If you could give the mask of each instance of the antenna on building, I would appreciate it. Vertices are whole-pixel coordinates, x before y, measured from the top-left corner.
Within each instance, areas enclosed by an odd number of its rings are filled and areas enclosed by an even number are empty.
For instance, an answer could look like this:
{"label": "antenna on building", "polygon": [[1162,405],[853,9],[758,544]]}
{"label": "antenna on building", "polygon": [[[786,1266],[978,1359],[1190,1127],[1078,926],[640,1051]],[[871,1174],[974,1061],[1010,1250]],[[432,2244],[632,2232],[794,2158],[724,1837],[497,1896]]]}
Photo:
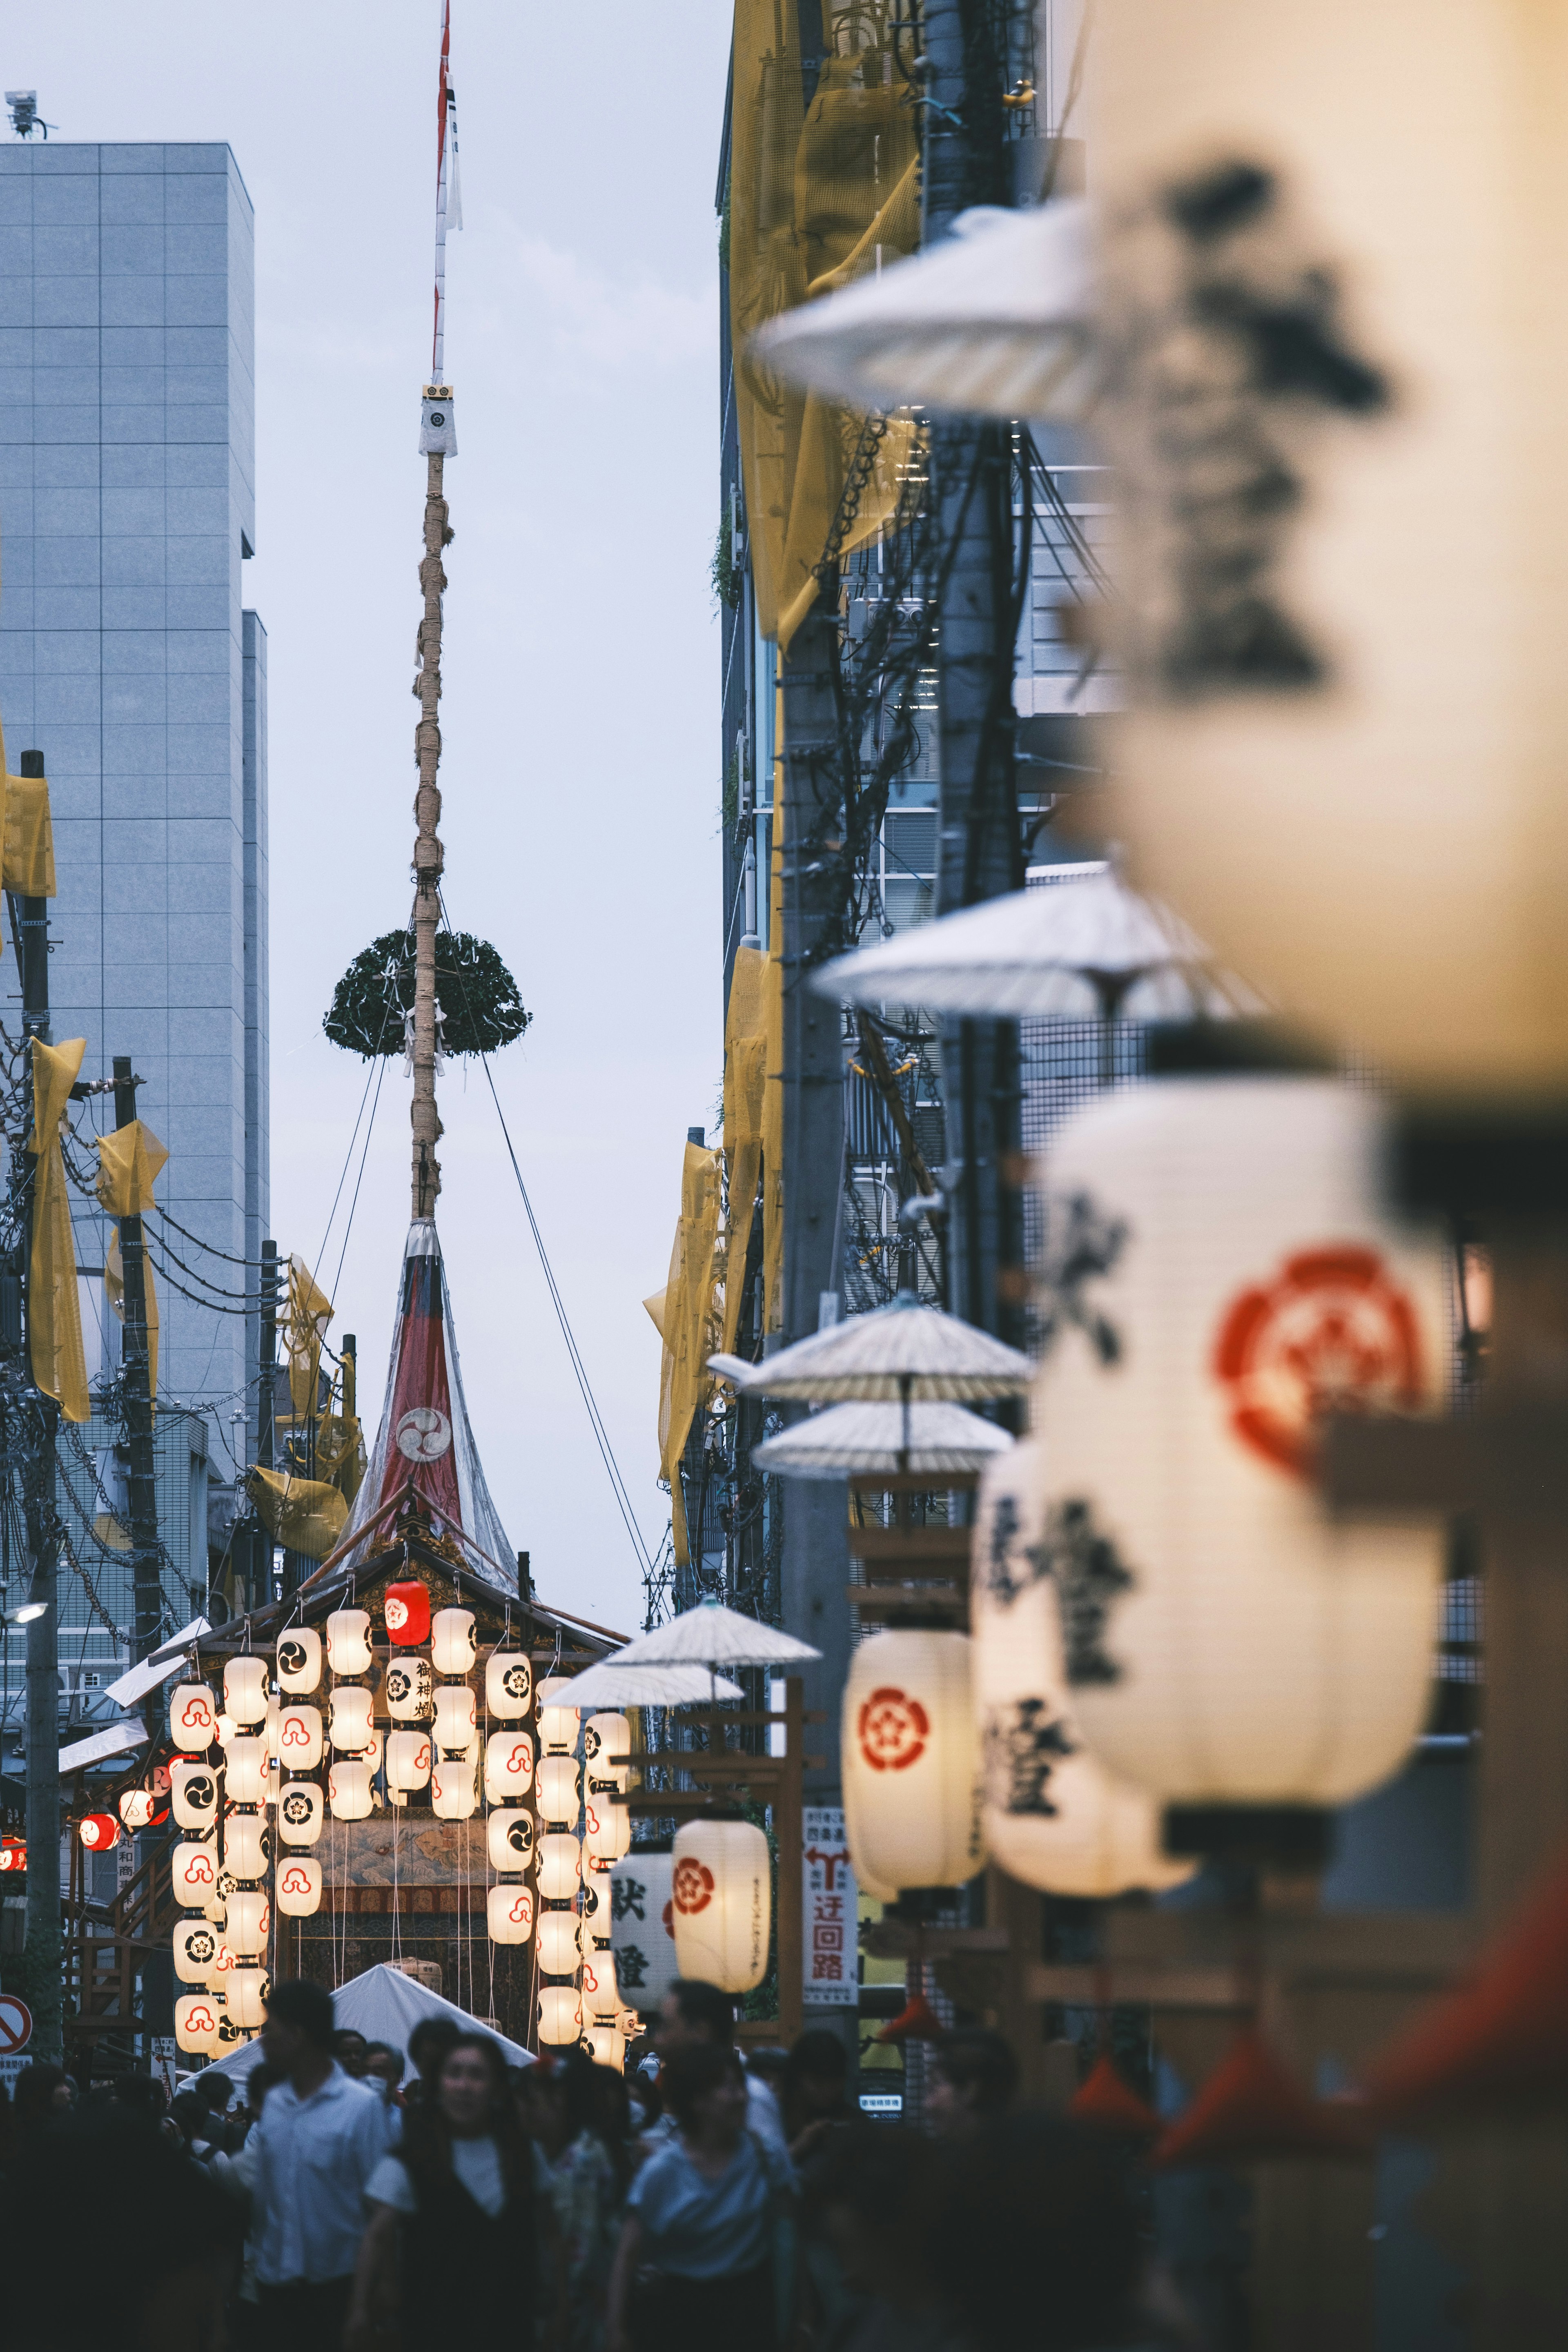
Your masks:
{"label": "antenna on building", "polygon": [[37,90],[6,90],[4,94],[5,104],[9,110],[15,135],[23,140],[30,139],[36,131],[41,132],[46,140],[49,130],[59,126],[47,124],[38,113]]}

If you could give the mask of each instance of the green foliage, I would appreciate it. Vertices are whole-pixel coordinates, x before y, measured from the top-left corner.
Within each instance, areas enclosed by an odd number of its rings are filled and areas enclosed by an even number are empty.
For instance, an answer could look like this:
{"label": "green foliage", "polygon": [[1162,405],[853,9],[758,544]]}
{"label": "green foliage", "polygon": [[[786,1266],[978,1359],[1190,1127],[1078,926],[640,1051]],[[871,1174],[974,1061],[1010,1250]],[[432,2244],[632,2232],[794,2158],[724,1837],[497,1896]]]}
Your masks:
{"label": "green foliage", "polygon": [[726,511],[721,518],[710,570],[710,581],[714,594],[728,610],[734,611],[740,603],[742,583],[740,572],[734,561],[733,541],[730,516]]}
{"label": "green foliage", "polygon": [[721,787],[721,824],[726,836],[732,836],[738,828],[740,806],[740,763],[737,754],[732,751],[726,762]]}
{"label": "green foliage", "polygon": [[[517,985],[494,947],[470,934],[440,930],[436,940],[436,990],[443,1052],[453,1055],[488,1054],[521,1036],[532,1017],[521,1005]],[[382,934],[354,959],[338,983],[322,1027],[331,1041],[368,1059],[400,1053],[404,1048],[405,1013],[413,1012],[415,997],[415,937],[412,929]]]}

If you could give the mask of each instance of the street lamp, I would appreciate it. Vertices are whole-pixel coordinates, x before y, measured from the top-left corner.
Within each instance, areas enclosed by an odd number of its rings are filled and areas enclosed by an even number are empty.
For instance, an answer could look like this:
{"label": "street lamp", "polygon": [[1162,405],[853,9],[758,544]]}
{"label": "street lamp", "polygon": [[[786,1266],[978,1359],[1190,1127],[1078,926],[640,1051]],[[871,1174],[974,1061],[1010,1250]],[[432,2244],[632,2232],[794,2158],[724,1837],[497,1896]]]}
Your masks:
{"label": "street lamp", "polygon": [[31,1600],[14,1609],[0,1613],[0,1622],[23,1627],[46,1616],[50,1604],[47,1601]]}

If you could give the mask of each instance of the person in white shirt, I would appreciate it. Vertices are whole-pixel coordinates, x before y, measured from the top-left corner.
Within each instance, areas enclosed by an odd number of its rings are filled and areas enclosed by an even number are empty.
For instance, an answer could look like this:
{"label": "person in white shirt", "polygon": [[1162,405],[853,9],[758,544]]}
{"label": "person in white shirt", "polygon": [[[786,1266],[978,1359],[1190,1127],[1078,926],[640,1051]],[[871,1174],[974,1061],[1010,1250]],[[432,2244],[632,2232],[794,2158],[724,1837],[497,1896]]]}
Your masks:
{"label": "person in white shirt", "polygon": [[332,2058],[333,2003],[326,1988],[297,1979],[273,1986],[261,2038],[264,2056],[286,2076],[269,2094],[255,2133],[255,2233],[261,2341],[267,2352],[340,2352],[359,2248],[366,2222],[365,2192],[372,2175],[391,2142],[391,2119],[378,2095],[347,2077]]}
{"label": "person in white shirt", "polygon": [[[734,2042],[734,2005],[732,1998],[703,1980],[679,1978],[667,1990],[649,2036],[662,2065],[679,2052],[700,2045],[730,2050]],[[746,2127],[780,2159],[787,2158],[782,2116],[773,2092],[760,2077],[747,2071],[744,2077],[747,2095]],[[665,2115],[647,2137],[662,2140],[672,2137],[677,2129],[672,2116]]]}

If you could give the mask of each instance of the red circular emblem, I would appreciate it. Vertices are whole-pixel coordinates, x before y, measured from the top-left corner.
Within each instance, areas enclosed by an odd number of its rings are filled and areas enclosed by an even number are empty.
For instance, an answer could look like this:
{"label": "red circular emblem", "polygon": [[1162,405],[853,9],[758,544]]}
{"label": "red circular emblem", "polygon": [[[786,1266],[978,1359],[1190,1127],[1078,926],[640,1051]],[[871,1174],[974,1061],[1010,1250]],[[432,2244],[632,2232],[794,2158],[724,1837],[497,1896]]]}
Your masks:
{"label": "red circular emblem", "polygon": [[1318,1422],[1327,1413],[1409,1410],[1422,1402],[1425,1386],[1419,1334],[1414,1307],[1370,1248],[1342,1244],[1303,1251],[1289,1258],[1270,1284],[1242,1292],[1223,1315],[1215,1352],[1215,1373],[1228,1393],[1232,1431],[1245,1446],[1271,1464],[1304,1479],[1314,1474]]}
{"label": "red circular emblem", "polygon": [[672,1886],[672,1899],[675,1910],[682,1916],[692,1916],[705,1909],[711,1901],[715,1889],[714,1875],[706,1864],[689,1855],[683,1858],[675,1870]]}
{"label": "red circular emblem", "polygon": [[874,1690],[861,1706],[858,1721],[858,1734],[862,1756],[871,1769],[900,1771],[912,1766],[923,1753],[931,1730],[930,1718],[921,1703],[895,1686],[883,1686]]}

